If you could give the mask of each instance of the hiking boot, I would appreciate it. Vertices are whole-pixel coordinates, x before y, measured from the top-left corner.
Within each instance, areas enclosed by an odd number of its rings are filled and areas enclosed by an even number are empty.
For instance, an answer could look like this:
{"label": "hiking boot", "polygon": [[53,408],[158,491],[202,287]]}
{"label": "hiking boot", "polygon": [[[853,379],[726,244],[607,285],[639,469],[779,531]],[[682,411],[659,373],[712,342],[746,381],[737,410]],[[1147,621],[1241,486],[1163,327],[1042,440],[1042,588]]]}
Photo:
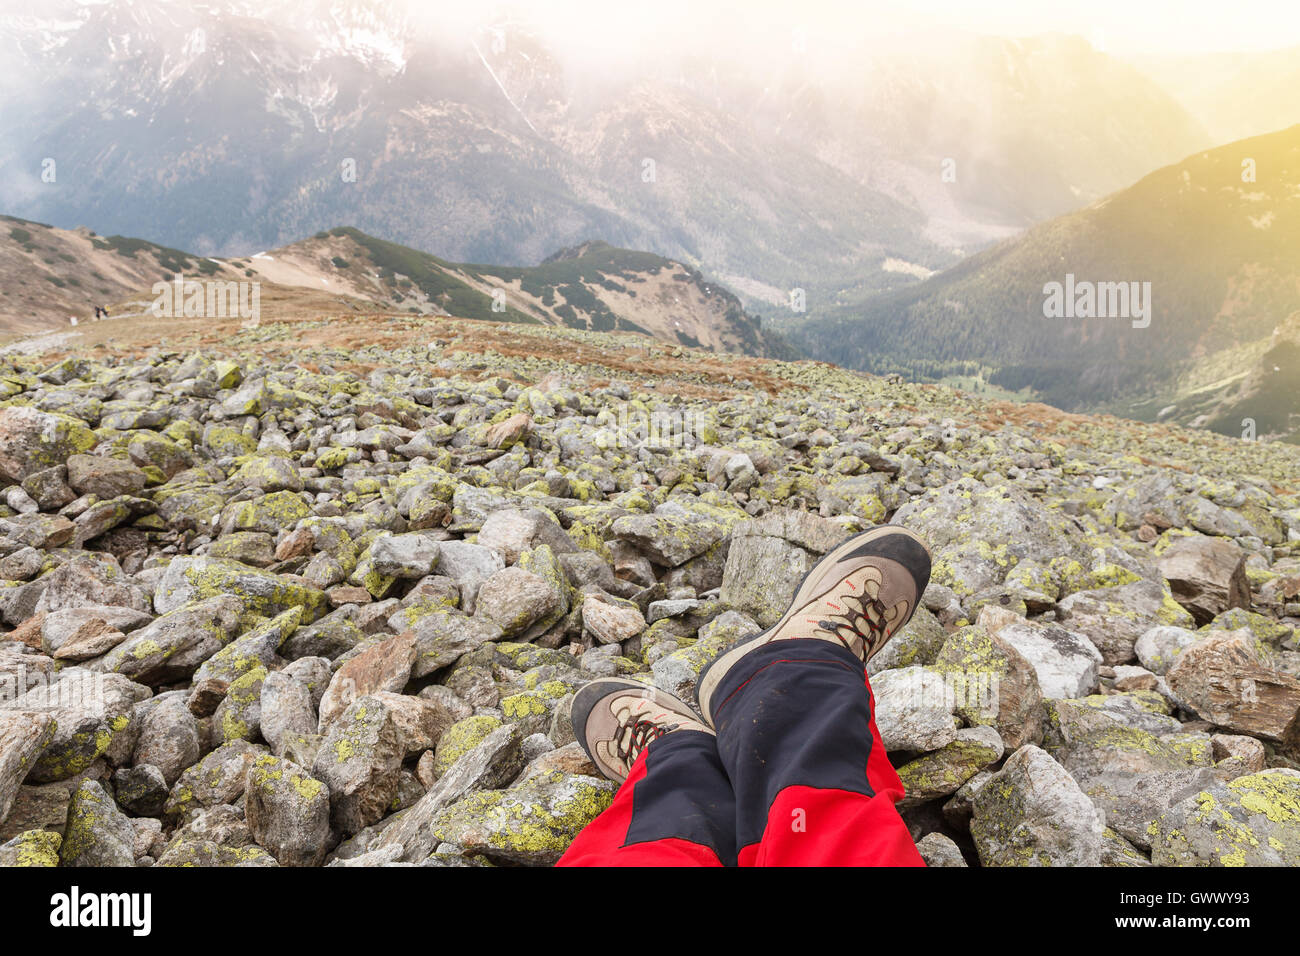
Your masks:
{"label": "hiking boot", "polygon": [[619,782],[626,780],[636,760],[652,741],[676,730],[694,730],[713,735],[713,730],[700,722],[689,705],[672,695],[645,684],[613,678],[601,678],[581,687],[572,702],[571,719],[575,737],[589,757],[607,778]]}
{"label": "hiking boot", "polygon": [[792,639],[817,639],[841,644],[865,664],[910,619],[930,578],[931,562],[929,551],[920,537],[901,526],[888,525],[855,535],[824,556],[804,577],[785,615],[772,627],[737,643],[707,666],[697,679],[696,698],[700,714],[713,726],[712,694],[724,677],[747,654],[774,641]]}

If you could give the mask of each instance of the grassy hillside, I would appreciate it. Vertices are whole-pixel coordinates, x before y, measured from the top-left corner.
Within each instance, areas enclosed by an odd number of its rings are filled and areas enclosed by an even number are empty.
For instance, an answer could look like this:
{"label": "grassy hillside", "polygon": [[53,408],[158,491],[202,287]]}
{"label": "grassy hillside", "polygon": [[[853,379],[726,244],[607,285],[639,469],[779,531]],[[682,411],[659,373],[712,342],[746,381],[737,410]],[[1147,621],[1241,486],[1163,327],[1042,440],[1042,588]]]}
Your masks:
{"label": "grassy hillside", "polygon": [[340,227],[277,251],[272,256],[324,259],[358,290],[374,285],[373,295],[400,311],[440,310],[457,317],[563,326],[580,330],[637,332],[691,346],[731,350],[770,357],[791,358],[797,354],[780,336],[763,329],[760,318],[747,314],[736,296],[691,267],[651,253],[616,248],[598,240],[561,250],[534,267],[515,267],[454,263],[421,251],[376,238],[351,227]]}
{"label": "grassy hillside", "polygon": [[[1212,363],[1243,354],[1241,347],[1267,341],[1275,328],[1300,307],[1296,254],[1300,244],[1300,126],[1207,151],[1151,174],[1130,188],[1072,214],[1049,221],[914,286],[860,302],[844,302],[830,315],[809,321],[791,336],[812,355],[849,366],[879,371],[920,367],[925,378],[948,376],[954,363],[975,362],[997,369],[989,381],[1013,391],[1028,388],[1043,399],[1066,408],[1100,408],[1153,416],[1174,393],[1177,377],[1196,371],[1225,380],[1249,371],[1253,357],[1239,367],[1212,367]],[[1081,282],[1150,282],[1152,307],[1150,327],[1137,328],[1126,318],[1045,318],[1045,284],[1064,281],[1069,273]]]}

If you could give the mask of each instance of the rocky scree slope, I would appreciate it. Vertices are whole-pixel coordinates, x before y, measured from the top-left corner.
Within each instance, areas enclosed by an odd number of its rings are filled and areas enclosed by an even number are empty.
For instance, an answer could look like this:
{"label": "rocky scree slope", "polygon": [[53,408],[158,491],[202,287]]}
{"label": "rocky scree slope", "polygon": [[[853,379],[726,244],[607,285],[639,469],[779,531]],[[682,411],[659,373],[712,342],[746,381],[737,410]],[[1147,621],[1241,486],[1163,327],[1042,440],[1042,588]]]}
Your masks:
{"label": "rocky scree slope", "polygon": [[1300,863],[1300,651],[1300,510],[1297,448],[982,401],[944,388],[895,384],[811,363],[783,364],[675,349],[629,372],[620,337],[536,328],[513,353],[430,347],[299,348],[284,362],[231,338],[228,351],[10,357],[0,371],[0,865],[550,865],[613,795],[570,736],[571,694],[596,675],[623,674],[689,698],[699,669],[732,641],[775,621],[807,568],[848,533],[889,520],[924,534],[936,554],[934,579],[914,620],[871,664],[879,727],[908,790],[902,813],[933,865],[1207,865]]}

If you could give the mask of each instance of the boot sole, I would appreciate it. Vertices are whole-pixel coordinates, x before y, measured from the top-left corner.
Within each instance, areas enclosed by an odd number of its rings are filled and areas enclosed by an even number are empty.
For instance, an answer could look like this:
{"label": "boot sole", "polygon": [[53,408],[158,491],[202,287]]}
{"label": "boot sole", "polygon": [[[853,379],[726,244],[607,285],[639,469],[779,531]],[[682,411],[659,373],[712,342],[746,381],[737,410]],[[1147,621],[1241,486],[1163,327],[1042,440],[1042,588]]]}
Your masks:
{"label": "boot sole", "polygon": [[[918,546],[925,557],[927,566],[926,581],[920,583],[916,601],[905,619],[899,623],[894,633],[906,626],[919,603],[920,595],[928,581],[929,551],[921,537],[903,526],[885,525],[852,536],[822,557],[804,575],[787,610],[776,624],[738,643],[707,665],[698,677],[695,690],[695,707],[709,726],[713,726],[711,709],[712,695],[717,686],[734,665],[764,640],[767,636],[783,627],[789,620],[793,612],[810,601],[820,581],[826,579],[825,574],[864,547],[888,537],[897,536],[908,545]],[[824,568],[817,581],[810,580],[814,571]]]}

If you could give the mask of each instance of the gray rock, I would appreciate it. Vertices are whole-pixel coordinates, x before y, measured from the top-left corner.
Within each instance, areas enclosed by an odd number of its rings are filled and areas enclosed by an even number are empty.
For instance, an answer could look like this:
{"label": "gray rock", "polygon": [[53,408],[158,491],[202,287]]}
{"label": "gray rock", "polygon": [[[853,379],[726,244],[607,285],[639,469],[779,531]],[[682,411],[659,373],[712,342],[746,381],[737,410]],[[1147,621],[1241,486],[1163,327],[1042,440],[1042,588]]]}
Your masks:
{"label": "gray rock", "polygon": [[479,544],[455,540],[440,543],[440,559],[438,565],[439,573],[447,576],[461,583],[482,581],[506,567],[502,554]]}
{"label": "gray rock", "polygon": [[1199,639],[1200,635],[1181,627],[1162,625],[1146,630],[1136,643],[1135,650],[1138,658],[1144,667],[1155,674],[1164,675],[1184,650]]}
{"label": "gray rock", "polygon": [[4,820],[12,806],[20,786],[30,771],[37,757],[54,737],[56,726],[54,719],[48,714],[36,712],[12,712],[0,711],[0,821]]}
{"label": "gray rock", "polygon": [[483,583],[478,592],[475,607],[475,616],[499,629],[506,638],[521,635],[539,621],[560,610],[562,598],[545,578],[518,567],[508,567],[496,572]]}
{"label": "gray rock", "polygon": [[928,867],[968,867],[957,845],[949,837],[937,832],[933,832],[926,835],[917,842],[917,848]]}
{"label": "gray rock", "polygon": [[639,608],[630,602],[624,603],[605,600],[595,595],[588,595],[581,604],[583,626],[600,644],[620,644],[637,636],[645,630],[646,622]]}
{"label": "gray rock", "polygon": [[283,756],[286,745],[293,737],[314,734],[318,726],[318,714],[312,691],[306,682],[298,679],[287,670],[269,673],[261,683],[259,732],[276,756]]}
{"label": "gray rock", "polygon": [[1000,625],[992,620],[996,616],[981,612],[979,623],[1022,655],[1034,669],[1043,696],[1049,698],[1073,698],[1087,695],[1097,689],[1102,655],[1086,636],[1055,624],[1041,624],[1017,618],[1011,622]]}
{"label": "gray rock", "polygon": [[1105,818],[1064,768],[1038,747],[1030,745],[1018,749],[974,796],[971,834],[984,866],[1096,866],[1100,864]]}
{"label": "gray rock", "polygon": [[202,753],[199,725],[186,705],[186,699],[183,691],[164,695],[138,704],[132,714],[132,719],[140,725],[132,757],[133,765],[147,764],[156,768],[162,773],[168,787],[175,783],[185,769],[198,761]]}
{"label": "gray rock", "polygon": [[249,768],[246,784],[246,816],[253,838],[283,866],[317,866],[324,859],[330,828],[330,792],[323,783],[292,762],[270,755],[255,758]]}
{"label": "gray rock", "polygon": [[[169,795],[169,785],[161,770],[149,764],[140,764],[117,770],[113,776],[114,794],[119,805],[136,817],[153,817],[161,815]],[[136,856],[142,855],[137,847]]]}
{"label": "gray rock", "polygon": [[1238,545],[1223,539],[1196,535],[1179,539],[1162,554],[1158,561],[1159,569],[1168,581],[1176,600],[1191,612],[1198,624],[1207,623],[1224,610],[1233,607],[1250,608],[1250,588],[1245,569],[1246,554]]}
{"label": "gray rock", "polygon": [[1294,810],[1300,800],[1300,772],[1289,769],[1271,769],[1210,786],[1172,806],[1156,820],[1151,837],[1152,861],[1156,866],[1295,866],[1300,864],[1300,817]]}
{"label": "gray rock", "polygon": [[875,702],[875,719],[883,743],[887,751],[936,751],[955,740],[959,721],[953,716],[957,703],[953,685],[939,672],[920,666],[912,666],[884,672],[871,679]]}
{"label": "gray rock", "polygon": [[67,825],[60,851],[60,865],[76,867],[130,867],[134,865],[135,832],[130,820],[120,809],[100,784],[92,781],[86,781],[72,794]]}
{"label": "gray rock", "polygon": [[370,551],[375,570],[382,575],[406,579],[419,579],[431,574],[439,562],[440,548],[438,541],[427,535],[419,533],[380,536],[371,546]]}
{"label": "gray rock", "polygon": [[383,818],[398,791],[402,761],[405,754],[401,735],[394,714],[382,700],[374,696],[364,696],[354,701],[328,729],[312,769],[312,776],[324,782],[329,789],[332,821],[335,827],[347,836]]}

